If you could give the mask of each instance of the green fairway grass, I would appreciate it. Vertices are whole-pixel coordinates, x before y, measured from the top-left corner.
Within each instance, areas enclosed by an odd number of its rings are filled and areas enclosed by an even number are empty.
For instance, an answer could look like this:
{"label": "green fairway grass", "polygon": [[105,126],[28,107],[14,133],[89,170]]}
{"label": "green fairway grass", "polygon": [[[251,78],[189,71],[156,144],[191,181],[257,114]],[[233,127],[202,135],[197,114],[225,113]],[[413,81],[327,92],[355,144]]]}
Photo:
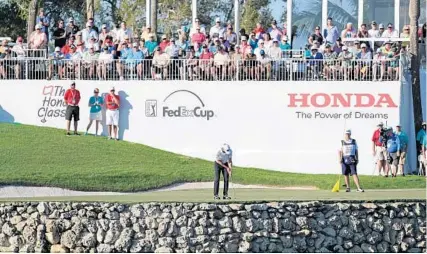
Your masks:
{"label": "green fairway grass", "polygon": [[[84,136],[75,136],[67,137],[64,130],[15,124],[0,123],[0,185],[8,184],[34,186],[52,186],[84,191],[113,191],[126,192],[147,190],[176,183],[206,181],[213,181],[213,162],[167,152],[138,144],[121,141],[114,141],[108,140],[104,137]],[[233,167],[233,182],[243,184],[255,184],[271,186],[314,186],[323,190],[330,190],[337,180],[337,175],[323,175],[287,173],[251,168]],[[425,189],[426,183],[424,177],[412,176],[385,179],[377,176],[361,176],[362,186],[367,189],[408,189],[412,188]]]}
{"label": "green fairway grass", "polygon": [[[426,200],[426,195],[425,190],[421,189],[391,190],[367,190],[363,193],[358,193],[354,191],[349,193],[342,191],[338,193],[334,193],[330,191],[320,190],[288,190],[266,189],[236,189],[235,192],[231,189],[230,192],[232,199],[226,202],[282,201],[280,200],[294,201],[320,200],[329,201],[372,201],[385,200],[389,201],[394,200]],[[126,203],[149,202],[155,201],[158,202],[224,202],[226,200],[214,201],[212,197],[212,189],[200,189],[196,190],[164,191],[149,192],[125,195],[84,196],[50,197],[18,198],[0,199],[0,202],[9,201],[70,201],[99,202],[113,202]]]}

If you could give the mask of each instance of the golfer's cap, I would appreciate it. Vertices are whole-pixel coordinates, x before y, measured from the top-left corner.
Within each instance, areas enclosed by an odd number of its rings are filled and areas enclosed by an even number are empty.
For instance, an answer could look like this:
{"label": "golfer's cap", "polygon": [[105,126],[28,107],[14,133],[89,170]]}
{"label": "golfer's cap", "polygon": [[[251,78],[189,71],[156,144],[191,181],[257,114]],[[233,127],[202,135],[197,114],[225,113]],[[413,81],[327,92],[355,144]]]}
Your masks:
{"label": "golfer's cap", "polygon": [[343,46],[342,49],[344,51],[348,50],[348,47],[347,46]]}
{"label": "golfer's cap", "polygon": [[230,153],[230,146],[229,145],[225,143],[225,144],[222,145],[221,150],[226,153]]}
{"label": "golfer's cap", "polygon": [[381,24],[379,24],[379,28],[384,28],[384,26],[381,22]]}
{"label": "golfer's cap", "polygon": [[345,134],[350,134],[351,136],[351,130],[349,129],[345,131]]}
{"label": "golfer's cap", "polygon": [[61,48],[60,50],[60,47],[56,47],[55,50],[55,52],[60,52]]}
{"label": "golfer's cap", "polygon": [[361,48],[366,48],[368,46],[364,43],[362,43],[361,46]]}
{"label": "golfer's cap", "polygon": [[113,86],[111,86],[109,90],[110,91],[115,91],[115,87]]}
{"label": "golfer's cap", "polygon": [[426,122],[422,122],[422,126],[423,126],[427,125],[427,123]]}
{"label": "golfer's cap", "polygon": [[381,122],[376,125],[378,126],[383,126],[384,125],[383,122]]}
{"label": "golfer's cap", "polygon": [[216,23],[221,22],[221,21],[219,17],[218,16],[215,20]]}
{"label": "golfer's cap", "polygon": [[241,36],[241,40],[244,41],[248,40],[247,39],[246,36]]}
{"label": "golfer's cap", "polygon": [[138,47],[138,43],[135,42],[131,45],[134,47]]}

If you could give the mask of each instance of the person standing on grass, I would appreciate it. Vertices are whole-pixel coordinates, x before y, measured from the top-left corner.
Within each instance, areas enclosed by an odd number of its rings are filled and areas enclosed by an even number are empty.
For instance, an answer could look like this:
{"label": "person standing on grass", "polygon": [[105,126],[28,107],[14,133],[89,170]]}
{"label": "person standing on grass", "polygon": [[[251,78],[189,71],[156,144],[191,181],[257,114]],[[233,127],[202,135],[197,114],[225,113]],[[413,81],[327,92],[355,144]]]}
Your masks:
{"label": "person standing on grass", "polygon": [[407,150],[407,146],[409,141],[407,134],[403,131],[401,130],[401,126],[400,124],[396,126],[396,134],[400,142],[400,155],[399,159],[398,172],[396,173],[401,173],[402,176],[405,176],[404,170],[404,166],[406,161]]}
{"label": "person standing on grass", "polygon": [[374,132],[371,140],[372,142],[372,152],[374,157],[375,155],[376,165],[379,176],[381,176],[381,172],[382,168],[385,176],[388,174],[389,168],[388,170],[388,165],[386,161],[387,157],[386,146],[386,144],[382,142],[381,137],[381,131],[383,128],[383,124],[381,121],[377,126],[377,130]]}
{"label": "person standing on grass", "polygon": [[94,92],[94,96],[90,97],[89,101],[90,113],[90,121],[88,125],[86,130],[85,135],[88,135],[88,132],[91,126],[93,121],[96,121],[96,129],[95,136],[99,135],[98,134],[98,128],[99,124],[102,120],[102,108],[104,104],[104,102],[103,98],[99,96],[99,89],[95,88]]}
{"label": "person standing on grass", "polygon": [[112,87],[110,89],[110,93],[106,95],[105,101],[106,103],[107,108],[106,117],[106,123],[108,127],[108,138],[109,140],[113,139],[113,135],[111,134],[114,134],[114,138],[115,140],[119,140],[117,135],[118,131],[119,115],[120,100],[119,96],[115,94],[115,89],[116,88]]}
{"label": "person standing on grass", "polygon": [[231,198],[229,196],[228,198],[229,177],[232,173],[232,150],[231,150],[229,145],[228,144],[224,144],[218,152],[216,156],[216,159],[214,165],[215,176],[214,181],[214,199],[219,201],[220,197],[218,195],[219,189],[219,185],[220,175],[222,172],[224,180],[223,199],[227,200]]}
{"label": "person standing on grass", "polygon": [[78,105],[81,98],[80,96],[80,92],[76,89],[75,88],[76,85],[74,81],[69,88],[65,93],[64,98],[64,100],[67,106],[66,111],[65,117],[67,125],[67,131],[66,135],[70,137],[70,127],[72,118],[74,118],[74,135],[79,135],[77,131],[78,124],[79,118],[79,107]]}
{"label": "person standing on grass", "polygon": [[364,190],[360,187],[359,180],[357,173],[358,155],[358,147],[355,139],[351,139],[351,130],[346,130],[344,140],[341,140],[341,148],[339,152],[340,163],[342,167],[342,175],[344,175],[346,187],[346,192],[350,192],[349,175],[351,174],[357,187],[357,192],[364,192]]}

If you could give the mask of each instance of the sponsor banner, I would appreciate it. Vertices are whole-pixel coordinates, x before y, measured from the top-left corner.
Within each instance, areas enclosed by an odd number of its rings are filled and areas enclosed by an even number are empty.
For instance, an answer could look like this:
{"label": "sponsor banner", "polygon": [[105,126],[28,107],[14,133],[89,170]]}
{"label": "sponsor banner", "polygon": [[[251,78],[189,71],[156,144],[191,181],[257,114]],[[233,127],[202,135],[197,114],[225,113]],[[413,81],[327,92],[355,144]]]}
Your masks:
{"label": "sponsor banner", "polygon": [[[300,173],[341,173],[337,152],[345,129],[351,129],[360,149],[359,173],[364,174],[372,174],[374,164],[371,138],[378,122],[382,121],[392,127],[400,121],[400,82],[212,82],[190,82],[180,81],[144,82],[76,81],[77,87],[81,93],[79,130],[84,131],[88,123],[89,113],[88,101],[95,87],[105,96],[110,86],[115,86],[121,100],[119,128],[120,138],[168,151],[209,160],[213,160],[218,149],[225,142],[229,143],[234,150],[234,160],[237,165]],[[65,128],[65,107],[63,96],[71,81],[1,81],[0,106],[19,123],[60,128]]]}

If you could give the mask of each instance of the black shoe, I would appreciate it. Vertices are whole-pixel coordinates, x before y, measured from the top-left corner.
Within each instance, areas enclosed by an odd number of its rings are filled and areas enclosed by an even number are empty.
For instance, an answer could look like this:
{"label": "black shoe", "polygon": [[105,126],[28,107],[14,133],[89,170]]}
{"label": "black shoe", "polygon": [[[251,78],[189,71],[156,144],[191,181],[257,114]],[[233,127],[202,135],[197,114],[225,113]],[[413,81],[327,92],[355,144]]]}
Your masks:
{"label": "black shoe", "polygon": [[74,132],[74,135],[79,136],[81,135],[77,132]]}
{"label": "black shoe", "polygon": [[220,197],[218,196],[214,196],[214,200],[220,200]]}
{"label": "black shoe", "polygon": [[350,192],[350,188],[346,188],[346,192]]}
{"label": "black shoe", "polygon": [[67,131],[66,136],[71,136],[70,132],[68,132]]}
{"label": "black shoe", "polygon": [[405,177],[405,174],[403,172],[402,177]]}
{"label": "black shoe", "polygon": [[225,200],[229,200],[232,199],[228,196],[223,196],[223,199]]}

